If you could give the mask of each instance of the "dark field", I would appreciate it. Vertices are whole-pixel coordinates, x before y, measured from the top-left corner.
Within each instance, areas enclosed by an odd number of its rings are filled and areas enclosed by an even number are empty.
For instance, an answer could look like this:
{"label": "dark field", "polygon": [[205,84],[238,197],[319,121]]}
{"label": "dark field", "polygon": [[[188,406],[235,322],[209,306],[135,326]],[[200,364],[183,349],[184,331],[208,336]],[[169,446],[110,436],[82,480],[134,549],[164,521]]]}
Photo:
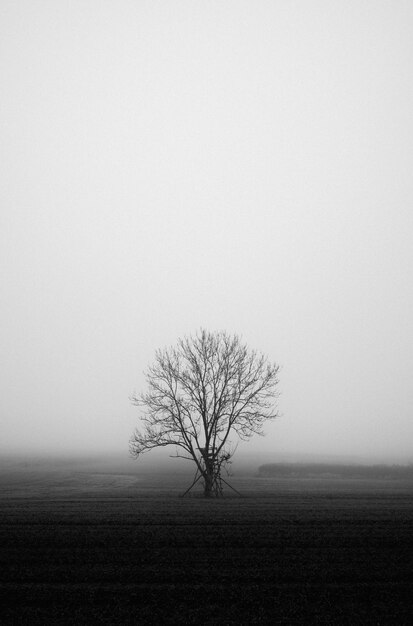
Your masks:
{"label": "dark field", "polygon": [[21,468],[1,473],[0,538],[2,624],[130,624],[167,623],[196,624],[412,624],[413,540],[413,484],[407,481],[235,478],[230,481],[244,496],[228,495],[226,499],[206,501],[196,496],[179,498],[188,483],[188,476],[139,475],[126,472],[63,469],[53,472]]}

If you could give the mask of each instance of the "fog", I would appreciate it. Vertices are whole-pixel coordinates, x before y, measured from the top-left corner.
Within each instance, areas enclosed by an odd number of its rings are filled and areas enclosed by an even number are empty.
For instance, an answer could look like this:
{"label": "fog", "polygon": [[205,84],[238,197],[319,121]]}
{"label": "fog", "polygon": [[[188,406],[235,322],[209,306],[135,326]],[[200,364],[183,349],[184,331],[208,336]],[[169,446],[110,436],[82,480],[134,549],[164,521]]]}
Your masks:
{"label": "fog", "polygon": [[266,428],[266,436],[240,445],[237,454],[267,461],[290,458],[336,457],[413,462],[413,348],[412,213],[413,7],[407,0],[215,1],[73,0],[68,2],[3,0],[0,11],[1,145],[1,349],[0,448],[3,454],[62,455],[73,454],[128,455],[128,441],[139,414],[128,398],[144,386],[143,372],[157,349],[201,328],[239,333],[247,343],[280,364],[280,418]]}

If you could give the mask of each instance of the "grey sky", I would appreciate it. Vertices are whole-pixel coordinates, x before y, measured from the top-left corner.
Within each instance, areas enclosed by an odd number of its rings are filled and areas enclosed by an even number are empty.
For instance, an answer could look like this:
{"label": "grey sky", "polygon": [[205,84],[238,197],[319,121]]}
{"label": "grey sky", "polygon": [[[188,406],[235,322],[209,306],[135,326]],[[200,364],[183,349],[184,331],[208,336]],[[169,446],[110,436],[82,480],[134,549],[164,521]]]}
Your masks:
{"label": "grey sky", "polygon": [[142,372],[157,349],[202,326],[240,333],[247,342],[281,364],[281,418],[248,447],[271,456],[287,452],[326,453],[413,460],[413,348],[412,213],[413,4],[406,0],[245,1],[3,0],[0,7],[1,149],[1,448],[11,450],[125,450],[137,414],[127,397],[142,385]]}

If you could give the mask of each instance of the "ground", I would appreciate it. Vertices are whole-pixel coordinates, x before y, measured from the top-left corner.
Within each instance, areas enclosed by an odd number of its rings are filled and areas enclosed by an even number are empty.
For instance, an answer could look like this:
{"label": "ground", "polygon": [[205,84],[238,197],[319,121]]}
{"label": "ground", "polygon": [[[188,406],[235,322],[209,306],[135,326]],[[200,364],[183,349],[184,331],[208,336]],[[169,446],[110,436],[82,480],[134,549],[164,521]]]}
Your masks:
{"label": "ground", "polygon": [[228,494],[228,498],[206,501],[198,496],[179,498],[189,480],[187,476],[64,470],[53,472],[21,468],[17,471],[3,473],[0,483],[0,593],[3,600],[0,623],[5,624],[260,624],[412,624],[413,566],[413,483],[406,481],[384,481],[309,479],[265,479],[252,476],[230,479],[244,497]]}

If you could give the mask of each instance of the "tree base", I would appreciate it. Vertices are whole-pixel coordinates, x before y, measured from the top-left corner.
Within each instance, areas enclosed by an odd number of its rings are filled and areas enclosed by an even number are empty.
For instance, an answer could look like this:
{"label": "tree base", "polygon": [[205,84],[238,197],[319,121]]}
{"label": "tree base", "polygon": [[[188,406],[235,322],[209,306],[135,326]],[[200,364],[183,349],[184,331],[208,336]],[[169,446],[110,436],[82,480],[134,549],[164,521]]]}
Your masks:
{"label": "tree base", "polygon": [[[233,491],[239,496],[242,497],[242,494],[220,476],[214,479],[211,486],[207,489],[204,488],[203,497],[208,499],[224,497],[224,492],[223,483]],[[188,488],[180,497],[185,497],[193,488],[200,479],[204,477],[198,471],[192,483]]]}

